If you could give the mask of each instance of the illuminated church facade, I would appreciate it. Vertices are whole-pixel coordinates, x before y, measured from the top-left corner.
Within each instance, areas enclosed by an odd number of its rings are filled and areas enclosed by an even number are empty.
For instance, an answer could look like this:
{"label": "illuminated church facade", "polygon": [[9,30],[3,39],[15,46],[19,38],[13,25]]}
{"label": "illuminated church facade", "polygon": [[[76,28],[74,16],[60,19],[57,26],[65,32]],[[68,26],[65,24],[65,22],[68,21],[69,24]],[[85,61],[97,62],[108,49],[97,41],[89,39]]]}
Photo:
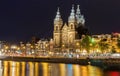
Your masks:
{"label": "illuminated church facade", "polygon": [[79,39],[78,35],[79,37],[78,32],[76,29],[82,26],[84,27],[85,25],[85,21],[84,16],[81,14],[80,9],[78,4],[76,9],[76,11],[73,5],[70,13],[70,14],[68,18],[68,22],[64,23],[63,22],[63,18],[62,20],[59,8],[58,8],[56,15],[54,19],[54,29],[53,34],[54,48],[57,49],[62,49],[60,48],[65,49],[71,49],[71,50],[75,48],[75,46],[76,48],[78,44],[79,46],[80,37]]}

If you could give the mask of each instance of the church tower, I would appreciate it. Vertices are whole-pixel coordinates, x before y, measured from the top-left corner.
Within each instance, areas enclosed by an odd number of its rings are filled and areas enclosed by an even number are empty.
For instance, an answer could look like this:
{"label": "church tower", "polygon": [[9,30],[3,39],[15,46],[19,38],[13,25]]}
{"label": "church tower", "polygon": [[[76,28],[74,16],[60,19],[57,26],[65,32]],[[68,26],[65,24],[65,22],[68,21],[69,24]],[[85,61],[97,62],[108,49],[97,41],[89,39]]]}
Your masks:
{"label": "church tower", "polygon": [[74,6],[73,4],[70,15],[68,19],[68,24],[69,30],[68,31],[68,35],[69,39],[68,37],[68,42],[69,44],[73,44],[76,37],[76,30],[75,32],[76,26],[76,20],[75,13]]}
{"label": "church tower", "polygon": [[78,29],[79,25],[84,26],[85,24],[85,20],[83,14],[82,16],[80,10],[79,5],[77,5],[76,14],[77,26]]}
{"label": "church tower", "polygon": [[58,8],[56,16],[54,20],[54,32],[53,33],[54,43],[56,47],[59,47],[61,42],[61,28],[63,24],[63,21],[60,14],[59,8]]}

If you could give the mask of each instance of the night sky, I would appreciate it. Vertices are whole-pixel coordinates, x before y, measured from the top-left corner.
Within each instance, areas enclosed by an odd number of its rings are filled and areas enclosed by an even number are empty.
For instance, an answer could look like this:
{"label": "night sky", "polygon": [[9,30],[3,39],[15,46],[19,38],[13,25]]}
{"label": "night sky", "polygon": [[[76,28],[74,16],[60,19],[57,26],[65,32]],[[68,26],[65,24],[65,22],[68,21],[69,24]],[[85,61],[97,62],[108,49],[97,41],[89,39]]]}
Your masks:
{"label": "night sky", "polygon": [[79,4],[81,9],[82,14],[84,14],[86,22],[86,25],[89,29],[92,34],[100,34],[105,33],[120,32],[120,0],[0,0],[0,40],[3,40],[11,42],[23,41],[30,40],[31,37],[34,36],[41,38],[50,38],[52,37],[53,27],[53,19],[55,18],[57,7],[61,7],[60,8],[61,15],[65,23],[66,21],[67,23],[68,16],[70,15],[70,11],[73,3],[75,5]]}

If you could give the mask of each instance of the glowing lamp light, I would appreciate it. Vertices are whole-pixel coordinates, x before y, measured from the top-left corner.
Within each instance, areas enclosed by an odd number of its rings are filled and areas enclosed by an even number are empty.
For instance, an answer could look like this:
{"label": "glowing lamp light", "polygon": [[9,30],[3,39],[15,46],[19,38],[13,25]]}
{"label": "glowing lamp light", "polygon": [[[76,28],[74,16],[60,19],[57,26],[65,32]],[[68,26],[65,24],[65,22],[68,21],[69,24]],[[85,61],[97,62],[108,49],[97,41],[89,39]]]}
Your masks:
{"label": "glowing lamp light", "polygon": [[95,42],[94,38],[92,38],[91,41],[93,44]]}
{"label": "glowing lamp light", "polygon": [[8,49],[10,47],[6,46],[5,49]]}
{"label": "glowing lamp light", "polygon": [[18,47],[16,45],[12,45],[11,48],[12,49],[16,49]]}

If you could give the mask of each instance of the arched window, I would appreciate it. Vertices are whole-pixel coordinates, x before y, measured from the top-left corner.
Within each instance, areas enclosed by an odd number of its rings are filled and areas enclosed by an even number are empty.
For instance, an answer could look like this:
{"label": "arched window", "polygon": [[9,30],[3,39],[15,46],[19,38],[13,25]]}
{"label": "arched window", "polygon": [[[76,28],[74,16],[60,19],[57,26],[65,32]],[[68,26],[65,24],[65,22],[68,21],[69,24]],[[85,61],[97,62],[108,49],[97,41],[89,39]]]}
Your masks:
{"label": "arched window", "polygon": [[56,26],[56,32],[58,30],[58,26]]}
{"label": "arched window", "polygon": [[74,26],[75,25],[71,24],[71,29],[74,29]]}

